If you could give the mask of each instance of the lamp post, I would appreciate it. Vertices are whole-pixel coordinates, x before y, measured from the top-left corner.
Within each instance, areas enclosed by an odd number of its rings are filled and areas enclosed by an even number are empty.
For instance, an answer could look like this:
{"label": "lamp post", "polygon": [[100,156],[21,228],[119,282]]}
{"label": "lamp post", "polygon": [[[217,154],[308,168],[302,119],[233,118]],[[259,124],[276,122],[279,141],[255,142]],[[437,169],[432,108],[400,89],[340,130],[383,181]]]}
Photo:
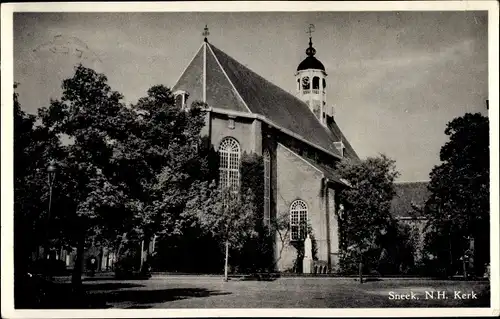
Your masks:
{"label": "lamp post", "polygon": [[56,164],[54,160],[51,160],[47,168],[47,182],[49,189],[49,200],[48,209],[46,231],[46,246],[44,250],[45,258],[46,259],[50,258],[49,257],[49,240],[50,222],[51,214],[52,196],[52,192],[55,179],[57,170]]}

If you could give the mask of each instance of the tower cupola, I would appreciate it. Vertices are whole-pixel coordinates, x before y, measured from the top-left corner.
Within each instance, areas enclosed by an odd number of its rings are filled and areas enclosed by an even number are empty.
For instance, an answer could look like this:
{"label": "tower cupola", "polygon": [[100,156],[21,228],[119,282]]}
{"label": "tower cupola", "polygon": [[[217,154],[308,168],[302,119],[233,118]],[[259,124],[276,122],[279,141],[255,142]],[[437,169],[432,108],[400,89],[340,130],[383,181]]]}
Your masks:
{"label": "tower cupola", "polygon": [[324,66],[315,56],[317,50],[313,47],[312,38],[312,34],[314,31],[314,25],[310,24],[307,33],[309,33],[309,46],[305,52],[307,56],[297,67],[297,71],[295,75],[296,79],[296,84],[297,96],[306,103],[317,118],[323,125],[327,126],[327,117],[333,117],[333,108],[327,108],[326,103],[326,80],[327,74]]}
{"label": "tower cupola", "polygon": [[312,39],[310,36],[309,41],[309,46],[306,50],[307,57],[300,63],[297,69],[297,73],[298,72],[303,70],[314,69],[325,71],[325,68],[323,64],[316,58],[314,56],[316,53],[316,51],[312,45]]}

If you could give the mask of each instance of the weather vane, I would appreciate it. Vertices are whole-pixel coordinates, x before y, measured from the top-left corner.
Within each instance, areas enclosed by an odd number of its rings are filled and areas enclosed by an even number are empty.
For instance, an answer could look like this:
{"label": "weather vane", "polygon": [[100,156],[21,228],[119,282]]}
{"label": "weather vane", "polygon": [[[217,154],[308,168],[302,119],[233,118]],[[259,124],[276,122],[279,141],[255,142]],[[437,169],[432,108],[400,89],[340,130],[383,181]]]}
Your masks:
{"label": "weather vane", "polygon": [[314,24],[309,24],[308,31],[305,32],[308,33],[310,38],[312,37],[312,33],[315,31],[315,27]]}
{"label": "weather vane", "polygon": [[206,24],[204,30],[202,34],[204,37],[204,41],[207,42],[207,37],[210,33],[209,32],[208,26]]}

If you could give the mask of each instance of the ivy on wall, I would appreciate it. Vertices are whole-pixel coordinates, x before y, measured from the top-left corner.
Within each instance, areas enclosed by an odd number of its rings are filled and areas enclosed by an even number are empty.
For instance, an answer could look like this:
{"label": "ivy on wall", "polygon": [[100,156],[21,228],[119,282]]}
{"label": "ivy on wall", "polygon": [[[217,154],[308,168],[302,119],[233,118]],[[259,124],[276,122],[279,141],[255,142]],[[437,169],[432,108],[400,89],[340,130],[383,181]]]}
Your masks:
{"label": "ivy on wall", "polygon": [[249,153],[243,152],[241,159],[241,188],[244,192],[249,188],[251,189],[255,196],[256,203],[255,204],[259,209],[259,213],[263,218],[264,198],[264,168],[263,157],[255,153]]}
{"label": "ivy on wall", "polygon": [[243,273],[265,272],[272,269],[273,255],[273,238],[264,223],[264,168],[263,157],[255,153],[246,153],[242,153],[240,170],[241,176],[241,190],[244,191],[251,189],[255,197],[255,205],[258,209],[257,214],[257,218],[260,222],[255,225],[255,229],[259,236],[246,242],[241,250],[236,250],[231,252],[233,271]]}

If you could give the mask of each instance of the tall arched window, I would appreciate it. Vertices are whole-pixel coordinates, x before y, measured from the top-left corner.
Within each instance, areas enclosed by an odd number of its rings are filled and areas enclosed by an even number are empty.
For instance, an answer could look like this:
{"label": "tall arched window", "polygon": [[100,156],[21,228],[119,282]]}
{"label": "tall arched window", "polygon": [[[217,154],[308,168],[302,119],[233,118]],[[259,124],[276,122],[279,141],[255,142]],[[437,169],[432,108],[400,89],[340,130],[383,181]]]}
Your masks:
{"label": "tall arched window", "polygon": [[264,221],[266,225],[270,225],[270,199],[271,185],[270,181],[271,169],[271,157],[269,152],[266,148],[263,153],[264,169]]}
{"label": "tall arched window", "polygon": [[295,200],[290,207],[290,220],[291,240],[296,241],[305,239],[307,235],[307,206],[305,202],[301,200]]}
{"label": "tall arched window", "polygon": [[230,187],[232,191],[238,191],[239,189],[240,175],[239,177],[240,161],[240,147],[238,142],[233,138],[229,137],[222,140],[219,147],[220,165],[219,169],[220,173],[220,187]]}

